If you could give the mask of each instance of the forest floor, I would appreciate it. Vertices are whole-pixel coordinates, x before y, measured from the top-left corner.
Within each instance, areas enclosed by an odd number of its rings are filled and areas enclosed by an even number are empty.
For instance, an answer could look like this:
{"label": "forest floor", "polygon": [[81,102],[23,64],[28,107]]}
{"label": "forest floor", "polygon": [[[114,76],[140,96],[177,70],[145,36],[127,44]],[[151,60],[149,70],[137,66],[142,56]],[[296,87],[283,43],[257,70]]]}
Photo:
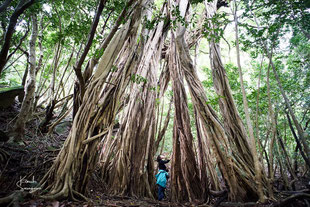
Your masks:
{"label": "forest floor", "polygon": [[[6,156],[0,156],[0,198],[7,196],[16,191],[23,189],[27,180],[35,183],[39,182],[43,176],[51,166],[53,161],[59,152],[70,130],[71,124],[71,120],[65,120],[56,127],[52,135],[44,135],[40,133],[38,129],[40,116],[35,116],[37,117],[27,124],[23,145],[4,142],[0,142],[0,149],[6,152]],[[98,173],[95,172],[91,177],[87,190],[86,196],[89,198],[89,202],[55,201],[47,201],[40,199],[31,199],[19,200],[19,206],[30,206],[34,207],[41,206],[61,207],[70,206],[81,206],[85,207],[98,206],[110,206],[114,207],[127,206],[214,206],[220,198],[212,198],[208,204],[203,204],[177,203],[169,202],[167,198],[163,201],[158,201],[150,199],[139,199],[131,197],[125,197],[109,195],[104,194],[104,184],[100,180]],[[223,201],[219,206],[292,206],[296,207],[301,206],[310,206],[309,199],[295,199],[293,203],[289,201],[289,205],[282,205],[286,198],[293,195],[278,194],[277,200],[282,202],[270,202],[264,205],[259,205],[255,203],[241,204],[236,204],[228,203]],[[0,109],[0,130],[5,132],[9,131],[12,127],[14,120],[17,116],[20,105],[17,103],[10,107],[5,109]],[[297,182],[299,189],[305,189],[305,193],[309,194],[310,191],[305,184],[310,181],[307,180]],[[167,193],[168,198],[170,193],[168,188]]]}

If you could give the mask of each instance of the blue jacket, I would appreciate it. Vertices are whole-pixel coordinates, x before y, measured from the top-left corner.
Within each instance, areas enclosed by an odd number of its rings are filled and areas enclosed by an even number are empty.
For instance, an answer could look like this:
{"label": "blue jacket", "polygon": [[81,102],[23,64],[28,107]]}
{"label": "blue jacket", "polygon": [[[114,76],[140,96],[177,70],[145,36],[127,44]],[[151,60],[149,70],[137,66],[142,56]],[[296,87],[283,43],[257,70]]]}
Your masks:
{"label": "blue jacket", "polygon": [[156,174],[156,180],[157,180],[156,184],[160,185],[162,187],[166,188],[167,178],[169,176],[167,172],[164,170],[159,170],[158,174]]}

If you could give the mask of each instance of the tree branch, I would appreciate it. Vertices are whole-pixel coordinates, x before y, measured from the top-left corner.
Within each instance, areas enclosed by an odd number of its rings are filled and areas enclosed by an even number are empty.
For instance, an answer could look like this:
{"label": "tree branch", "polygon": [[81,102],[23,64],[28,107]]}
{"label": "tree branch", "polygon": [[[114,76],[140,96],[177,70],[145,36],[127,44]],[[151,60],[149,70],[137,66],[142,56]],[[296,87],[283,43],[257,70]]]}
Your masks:
{"label": "tree branch", "polygon": [[21,14],[35,2],[35,0],[31,0],[25,3],[26,0],[21,0],[18,5],[15,9],[11,17],[10,18],[9,24],[6,31],[4,39],[4,43],[1,50],[0,55],[0,75],[4,67],[7,62],[7,57],[10,46],[11,41],[13,34],[15,31],[15,27],[18,19]]}
{"label": "tree branch", "polygon": [[9,60],[16,52],[20,47],[24,40],[27,36],[29,32],[29,24],[28,22],[27,30],[23,36],[20,40],[18,44],[12,53],[9,54],[6,61],[10,61]]}
{"label": "tree branch", "polygon": [[100,2],[98,6],[97,11],[92,24],[91,29],[89,33],[88,39],[83,52],[79,60],[74,68],[76,75],[79,81],[80,86],[81,98],[83,97],[85,90],[85,81],[82,74],[81,69],[83,63],[90,49],[91,45],[93,41],[97,26],[98,26],[99,20],[105,4],[106,2],[106,0],[100,0]]}

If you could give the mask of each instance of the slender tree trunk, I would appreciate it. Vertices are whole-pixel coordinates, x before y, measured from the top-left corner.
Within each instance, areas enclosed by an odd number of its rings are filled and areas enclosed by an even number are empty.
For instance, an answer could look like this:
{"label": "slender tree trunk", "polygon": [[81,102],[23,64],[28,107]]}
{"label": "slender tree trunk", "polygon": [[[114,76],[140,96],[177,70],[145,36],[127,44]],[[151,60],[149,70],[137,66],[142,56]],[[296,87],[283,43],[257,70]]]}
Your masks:
{"label": "slender tree trunk", "polygon": [[[280,178],[284,179],[283,180],[284,186],[284,190],[288,190],[290,187],[288,180],[287,173],[284,168],[283,165],[283,161],[281,156],[280,155],[279,146],[277,145],[278,150],[278,154],[277,158],[279,159],[277,159],[279,164]],[[276,170],[275,171],[276,173]]]}
{"label": "slender tree trunk", "polygon": [[[310,162],[309,160],[310,158],[310,150],[305,138],[309,136],[303,129],[297,119],[291,106],[289,99],[288,99],[281,83],[280,78],[277,71],[272,59],[272,54],[273,53],[269,52],[266,42],[262,41],[261,42],[263,45],[263,47],[270,61],[277,83],[281,93],[284,99],[285,104],[293,120],[293,122],[297,130],[299,137],[300,138],[305,149],[307,160],[306,162]],[[260,26],[255,16],[252,11],[251,12],[253,15],[256,23],[259,28]],[[279,33],[279,30],[276,32]]]}
{"label": "slender tree trunk", "polygon": [[259,104],[260,88],[260,84],[262,72],[263,64],[264,60],[264,56],[263,56],[261,61],[259,74],[257,86],[257,92],[256,101],[256,105],[255,122],[255,128],[256,136],[258,141],[260,152],[260,160],[263,160],[263,147],[261,143],[259,132]]}
{"label": "slender tree trunk", "polygon": [[239,38],[238,29],[238,21],[236,11],[237,13],[237,8],[236,1],[234,0],[235,7],[234,16],[235,27],[236,45],[237,59],[239,74],[241,87],[243,98],[244,110],[246,118],[247,125],[249,133],[249,142],[250,148],[253,158],[255,170],[255,180],[258,187],[257,190],[258,190],[259,200],[262,204],[266,199],[265,194],[263,190],[263,185],[262,168],[261,163],[260,163],[258,158],[253,129],[249,113],[248,105],[246,95],[245,89],[243,83],[243,78],[240,60]]}
{"label": "slender tree trunk", "polygon": [[295,151],[294,158],[294,171],[297,176],[298,174],[298,162],[297,158],[298,146],[296,145],[295,149],[294,153]]}
{"label": "slender tree trunk", "polygon": [[304,147],[308,160],[310,159],[310,149],[306,140],[306,137],[309,136],[303,129],[298,121],[292,108],[289,100],[287,97],[280,80],[280,78],[277,71],[275,66],[272,60],[271,54],[268,54],[268,56],[270,60],[273,71],[274,74],[278,84],[278,86],[283,97],[287,108],[292,118],[294,124],[297,130],[298,134],[299,137]]}
{"label": "slender tree trunk", "polygon": [[56,50],[55,48],[56,52],[55,57],[54,57],[52,66],[53,68],[51,83],[50,82],[48,93],[48,101],[49,101],[47,106],[45,109],[45,117],[43,121],[41,122],[39,127],[42,133],[46,133],[48,132],[48,128],[47,126],[53,118],[54,114],[53,115],[55,104],[56,106],[56,98],[55,94],[56,94],[55,88],[56,82],[56,73],[59,67],[60,57],[62,53],[62,49],[63,49],[61,44],[60,41],[57,43]]}
{"label": "slender tree trunk", "polygon": [[15,134],[13,138],[15,142],[16,141],[20,141],[23,138],[25,129],[25,125],[32,113],[32,106],[34,102],[34,97],[36,85],[36,42],[38,34],[38,28],[37,19],[36,15],[32,15],[31,19],[32,21],[32,31],[31,38],[29,44],[29,61],[30,65],[29,72],[29,76],[25,90],[25,95],[22,103],[21,110],[18,117],[16,121],[13,129]]}
{"label": "slender tree trunk", "polygon": [[291,176],[291,179],[294,180],[296,179],[297,181],[297,177],[295,173],[291,164],[290,158],[289,157],[285,146],[281,136],[280,137],[279,131],[277,131],[277,135],[279,146],[281,146],[281,150],[280,150],[283,155],[284,155],[285,159],[285,165],[286,165],[289,172]]}
{"label": "slender tree trunk", "polygon": [[291,121],[290,117],[288,112],[286,112],[287,117],[289,126],[291,130],[293,136],[296,142],[296,148],[298,148],[302,157],[303,158],[305,162],[308,167],[309,169],[310,167],[310,158],[309,160],[307,156],[304,152],[301,144],[299,139],[296,134]]}
{"label": "slender tree trunk", "polygon": [[276,127],[276,120],[272,104],[271,100],[270,91],[270,64],[269,64],[267,72],[267,89],[268,103],[268,107],[269,115],[268,113],[269,119],[269,125],[271,129],[271,139],[269,143],[269,153],[268,151],[269,157],[269,167],[268,171],[269,175],[269,183],[268,181],[269,189],[269,195],[271,199],[274,199],[273,188],[274,177],[273,164],[274,166],[273,159],[274,161],[273,155],[273,151],[274,143],[277,138]]}
{"label": "slender tree trunk", "polygon": [[[224,127],[226,132],[229,133],[232,140],[229,140],[232,147],[236,148],[236,149],[244,163],[250,168],[254,170],[254,164],[253,159],[248,142],[248,137],[244,126],[237,110],[232,94],[229,82],[222,62],[221,55],[220,46],[214,37],[210,42],[210,56],[214,87],[216,92],[220,98],[219,101],[220,110],[223,118]],[[217,1],[209,2],[206,1],[207,18],[210,19],[215,15],[217,7]],[[216,25],[213,25],[210,20],[209,25],[212,29],[216,29]],[[215,31],[211,32],[210,36],[219,36]]]}
{"label": "slender tree trunk", "polygon": [[[27,61],[25,70],[23,75],[22,82],[22,86],[25,88],[27,78],[29,70],[29,64],[28,62],[30,61]],[[22,93],[22,94],[18,96],[19,101],[21,104],[24,98],[25,93]],[[27,58],[28,60],[28,57]]]}

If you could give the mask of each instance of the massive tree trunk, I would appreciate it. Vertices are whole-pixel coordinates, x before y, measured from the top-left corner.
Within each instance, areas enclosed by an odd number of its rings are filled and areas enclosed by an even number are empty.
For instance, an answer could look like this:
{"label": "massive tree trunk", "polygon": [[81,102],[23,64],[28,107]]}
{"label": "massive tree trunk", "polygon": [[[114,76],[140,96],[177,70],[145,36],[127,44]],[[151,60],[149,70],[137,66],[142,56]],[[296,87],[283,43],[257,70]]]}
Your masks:
{"label": "massive tree trunk", "polygon": [[[126,25],[121,29],[118,32],[107,48],[106,51],[101,59],[96,72],[87,89],[81,106],[76,115],[70,133],[67,138],[62,149],[58,155],[53,165],[41,181],[41,183],[45,190],[49,190],[47,194],[42,196],[43,198],[54,199],[69,198],[73,199],[81,197],[85,194],[86,188],[90,173],[94,170],[94,168],[97,163],[97,149],[99,141],[107,132],[110,127],[114,124],[115,117],[118,111],[120,100],[126,86],[125,78],[129,77],[132,69],[131,63],[134,57],[135,47],[131,47],[131,51],[123,61],[117,58],[122,48],[130,47],[131,42],[136,42],[137,31],[140,23],[141,15],[141,1],[138,1],[132,17]],[[118,70],[110,75],[109,83],[106,83],[107,76],[111,71],[113,64],[119,66]]]}
{"label": "massive tree trunk", "polygon": [[29,44],[29,65],[30,63],[28,80],[26,85],[24,98],[22,103],[21,110],[17,119],[14,126],[14,138],[13,136],[14,141],[19,141],[23,138],[25,129],[25,125],[32,113],[32,107],[34,103],[34,97],[36,85],[36,42],[38,34],[38,29],[37,18],[35,14],[31,16],[32,24],[32,31],[31,38]]}
{"label": "massive tree trunk", "polygon": [[141,59],[137,67],[137,73],[132,76],[133,85],[131,87],[128,106],[124,110],[124,120],[121,120],[121,127],[116,137],[117,141],[116,154],[105,177],[111,192],[118,194],[142,197],[154,197],[154,166],[153,155],[156,126],[156,119],[153,118],[156,116],[156,107],[157,65],[161,56],[162,46],[166,36],[166,26],[163,21],[158,23],[152,31],[147,34],[144,32],[140,41],[144,48],[140,51]]}
{"label": "massive tree trunk", "polygon": [[[87,42],[80,59],[77,62],[74,68],[74,70],[78,79],[74,86],[74,92],[73,119],[81,104],[85,91],[86,86],[88,81],[92,74],[94,67],[97,65],[99,57],[92,57],[87,64],[83,73],[82,74],[81,68],[83,63],[92,43],[95,33],[101,14],[107,0],[100,0],[96,14],[94,18],[88,38]],[[123,10],[119,16],[110,32],[107,37],[97,50],[98,51],[103,54],[112,39],[122,23],[124,23],[124,20],[128,14],[131,7],[135,0],[129,0]]]}
{"label": "massive tree trunk", "polygon": [[[176,40],[177,56],[186,79],[187,80],[193,103],[201,120],[203,130],[211,145],[219,166],[221,172],[229,188],[229,196],[230,200],[239,200],[243,201],[250,200],[254,200],[258,198],[257,191],[257,186],[254,181],[253,173],[250,168],[240,161],[238,154],[231,150],[228,140],[230,135],[226,133],[215,112],[207,103],[208,103],[202,84],[199,80],[190,56],[188,46],[186,45],[184,36],[186,28],[179,25],[177,32]],[[188,8],[188,4],[186,4],[179,8]],[[181,10],[180,14],[185,16],[185,12]]]}

